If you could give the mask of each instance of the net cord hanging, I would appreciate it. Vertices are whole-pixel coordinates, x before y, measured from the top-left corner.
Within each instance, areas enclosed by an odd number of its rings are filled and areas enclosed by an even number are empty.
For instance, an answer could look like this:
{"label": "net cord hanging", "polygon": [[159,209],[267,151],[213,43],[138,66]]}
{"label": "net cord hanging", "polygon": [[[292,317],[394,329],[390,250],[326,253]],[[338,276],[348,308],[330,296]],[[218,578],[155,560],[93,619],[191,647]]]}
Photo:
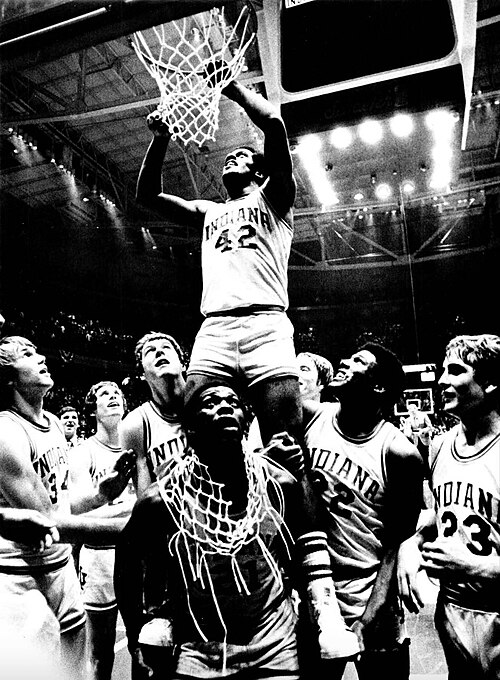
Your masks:
{"label": "net cord hanging", "polygon": [[[290,556],[288,547],[291,537],[283,519],[284,513],[283,493],[279,484],[269,473],[265,456],[258,452],[246,450],[244,456],[248,484],[247,505],[244,513],[235,518],[230,516],[230,504],[222,498],[223,485],[212,480],[208,468],[200,462],[195,453],[190,448],[183,458],[178,459],[167,475],[158,482],[160,493],[177,529],[169,543],[169,552],[179,563],[186,591],[188,610],[198,632],[204,641],[208,641],[196,618],[190,597],[188,573],[193,581],[198,581],[203,589],[209,589],[224,633],[223,653],[225,660],[226,650],[227,630],[214,588],[207,559],[208,555],[223,555],[229,558],[234,581],[239,593],[251,595],[236,558],[240,550],[249,543],[256,542],[275,579],[282,585],[282,576],[275,559],[259,533],[263,521],[268,518],[274,525]],[[276,509],[272,504],[268,490],[270,484],[276,498]],[[187,556],[188,570],[182,557],[183,552]]]}

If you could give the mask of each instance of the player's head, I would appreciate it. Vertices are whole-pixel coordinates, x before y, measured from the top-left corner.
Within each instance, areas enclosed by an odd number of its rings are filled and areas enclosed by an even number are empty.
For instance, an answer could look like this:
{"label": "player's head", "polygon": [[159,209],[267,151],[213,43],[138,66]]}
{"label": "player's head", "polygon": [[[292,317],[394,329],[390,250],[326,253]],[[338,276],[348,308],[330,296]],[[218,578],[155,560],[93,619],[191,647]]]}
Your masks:
{"label": "player's head", "polygon": [[479,335],[461,335],[452,339],[446,347],[443,373],[439,380],[439,384],[442,389],[445,409],[449,411],[462,411],[466,408],[470,408],[473,404],[483,402],[486,398],[494,400],[498,405],[500,398],[500,337],[492,334],[481,334]]}
{"label": "player's head", "polygon": [[191,442],[196,447],[209,447],[213,443],[241,443],[246,429],[247,419],[246,405],[234,388],[226,384],[219,384],[215,381],[211,384],[201,386],[191,394],[185,409],[185,424]]}
{"label": "player's head", "polygon": [[170,376],[175,377],[181,375],[185,368],[185,358],[184,353],[177,341],[171,335],[161,332],[149,332],[140,338],[135,347],[135,353],[136,369],[139,375],[148,381],[164,376]]}
{"label": "player's head", "polygon": [[44,395],[53,385],[53,381],[47,369],[44,356],[38,353],[37,349],[31,341],[21,336],[6,336],[0,340],[0,400],[2,407],[11,403],[15,388],[35,389]]}
{"label": "player's head", "polygon": [[79,424],[79,418],[78,413],[74,407],[70,405],[67,405],[60,409],[59,418],[63,427],[63,430],[67,441],[71,440],[75,435],[77,431]]}
{"label": "player's head", "polygon": [[395,405],[402,393],[404,388],[405,375],[401,362],[395,353],[378,343],[374,342],[367,342],[361,348],[361,350],[371,352],[375,358],[376,362],[371,371],[372,376],[376,385],[384,389],[380,396],[384,411],[390,410]]}
{"label": "player's head", "polygon": [[302,399],[308,399],[319,400],[323,389],[332,381],[334,373],[332,364],[325,358],[312,352],[302,352],[297,355],[299,371],[299,386]]}
{"label": "player's head", "polygon": [[242,146],[235,149],[226,155],[224,162],[222,173],[222,179],[225,186],[230,194],[233,187],[239,188],[253,181],[260,187],[268,177],[268,172],[265,161],[264,155],[253,148],[249,146]]}
{"label": "player's head", "polygon": [[348,359],[342,360],[331,384],[334,394],[342,401],[347,398],[354,402],[367,402],[375,404],[383,413],[387,413],[396,402],[402,392],[404,384],[404,373],[401,363],[394,353],[378,343],[370,342],[365,344]]}
{"label": "player's head", "polygon": [[94,416],[98,422],[110,417],[116,418],[119,422],[123,416],[126,409],[126,403],[123,393],[117,384],[112,381],[102,381],[91,386],[85,398],[85,406],[89,416]]}

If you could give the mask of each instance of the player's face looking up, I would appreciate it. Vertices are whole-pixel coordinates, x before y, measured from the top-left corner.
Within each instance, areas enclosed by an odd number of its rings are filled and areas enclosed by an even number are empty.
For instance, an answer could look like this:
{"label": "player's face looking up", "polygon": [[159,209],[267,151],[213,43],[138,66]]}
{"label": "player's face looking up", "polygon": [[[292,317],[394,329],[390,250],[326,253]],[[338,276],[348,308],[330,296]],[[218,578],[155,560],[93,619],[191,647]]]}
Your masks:
{"label": "player's face looking up", "polygon": [[177,352],[169,340],[165,338],[156,338],[146,342],[142,350],[141,360],[144,374],[146,380],[158,378],[165,376],[180,375],[182,371],[182,366]]}
{"label": "player's face looking up", "polygon": [[485,392],[482,386],[477,383],[474,376],[474,368],[462,361],[458,356],[451,354],[444,359],[443,366],[443,372],[438,383],[442,391],[443,407],[446,411],[451,412],[460,417],[464,413],[482,404],[485,398]]}
{"label": "player's face looking up", "polygon": [[124,410],[124,403],[123,396],[119,388],[110,384],[105,384],[96,392],[96,415],[99,420],[111,416],[119,416],[120,420],[123,416]]}
{"label": "player's face looking up", "polygon": [[12,364],[16,376],[14,380],[15,387],[24,386],[35,386],[52,387],[53,381],[50,374],[47,369],[45,356],[39,354],[35,346],[30,342],[26,340],[25,342],[19,341],[9,343],[5,343],[6,348],[10,343],[16,354],[16,357]]}
{"label": "player's face looking up", "polygon": [[232,439],[241,441],[244,432],[245,416],[240,399],[231,388],[222,386],[209,387],[203,391],[196,406],[194,420],[198,439],[202,441],[204,437],[211,440],[217,439],[224,440]]}
{"label": "player's face looking up", "polygon": [[376,365],[376,358],[369,350],[362,350],[352,355],[349,359],[342,359],[333,380],[332,386],[337,389],[345,389],[346,386],[356,387],[358,389],[363,386],[367,386],[371,389],[373,385],[372,376],[373,370]]}
{"label": "player's face looking up", "polygon": [[222,174],[223,178],[231,174],[237,174],[244,175],[253,172],[254,161],[253,160],[253,153],[248,149],[241,148],[235,150],[227,155],[225,159]]}

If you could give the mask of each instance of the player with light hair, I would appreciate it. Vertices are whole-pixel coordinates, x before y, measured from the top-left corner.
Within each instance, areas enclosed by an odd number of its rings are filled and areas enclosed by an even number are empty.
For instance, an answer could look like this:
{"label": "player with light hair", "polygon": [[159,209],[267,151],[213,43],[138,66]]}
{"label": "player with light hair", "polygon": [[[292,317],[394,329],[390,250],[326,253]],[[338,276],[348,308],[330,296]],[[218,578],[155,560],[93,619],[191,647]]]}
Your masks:
{"label": "player with light hair", "polygon": [[142,496],[151,483],[155,481],[163,466],[173,456],[181,456],[185,450],[186,442],[184,430],[180,421],[183,407],[185,383],[185,361],[182,349],[173,337],[163,332],[149,332],[139,339],[135,348],[136,371],[149,387],[150,398],[127,415],[120,425],[121,444],[124,449],[133,449],[137,456],[137,464],[133,479],[138,497]]}
{"label": "player with light hair", "polygon": [[422,512],[421,526],[417,533],[403,544],[399,553],[398,577],[401,596],[409,610],[416,613],[423,604],[417,573],[423,568],[430,577],[439,578],[440,588],[435,614],[435,623],[444,649],[450,680],[458,680],[462,678],[492,679],[500,677],[500,604],[498,595],[500,583],[500,337],[495,334],[459,335],[447,344],[440,383],[444,411],[459,418],[458,425],[433,440],[430,453],[430,482],[435,509]]}
{"label": "player with light hair", "polygon": [[[70,513],[84,513],[102,505],[117,497],[125,488],[134,464],[133,455],[126,453],[120,457],[108,475],[102,478],[97,488],[82,490],[70,480],[67,444],[60,422],[43,408],[44,397],[53,384],[44,356],[39,353],[31,341],[19,336],[10,336],[0,339],[0,407],[4,409],[0,413],[0,508],[16,508],[39,511],[55,524],[63,543],[44,543],[41,551],[4,538],[0,540],[0,637],[24,655],[41,648],[55,659],[62,653],[61,664],[71,678],[84,678],[87,672],[86,659],[85,615],[80,589],[71,556],[71,543],[86,540],[98,544],[109,543],[123,526],[124,521],[75,516]],[[9,678],[5,665],[0,670]]]}
{"label": "player with light hair", "polygon": [[[113,584],[114,556],[114,541],[105,546],[94,546],[85,544],[81,547],[78,563],[78,572],[87,617],[92,678],[96,680],[110,680],[113,668],[117,618],[118,612]],[[79,486],[81,492],[86,488],[90,492],[99,485],[101,479],[108,475],[122,454],[119,438],[119,428],[126,406],[124,394],[114,381],[100,381],[90,388],[85,398],[85,406],[88,418],[95,420],[95,433],[75,447],[70,460],[70,469],[72,481]],[[126,488],[118,498],[94,511],[93,515],[99,517],[129,517],[136,496]]]}

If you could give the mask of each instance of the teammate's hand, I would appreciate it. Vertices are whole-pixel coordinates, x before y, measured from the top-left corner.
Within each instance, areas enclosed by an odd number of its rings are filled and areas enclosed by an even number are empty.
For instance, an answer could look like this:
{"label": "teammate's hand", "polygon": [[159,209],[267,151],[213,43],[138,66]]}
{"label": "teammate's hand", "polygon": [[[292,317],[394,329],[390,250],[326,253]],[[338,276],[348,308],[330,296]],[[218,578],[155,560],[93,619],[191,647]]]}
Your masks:
{"label": "teammate's hand", "polygon": [[398,554],[397,569],[397,577],[399,592],[401,598],[408,611],[417,614],[424,604],[417,582],[417,574],[423,567],[423,560],[421,551],[416,538],[412,536],[401,544]]}
{"label": "teammate's hand", "polygon": [[423,566],[430,577],[442,578],[444,576],[447,578],[458,578],[462,579],[467,576],[472,578],[482,574],[483,565],[484,560],[473,554],[464,544],[441,537],[432,542],[427,542],[422,545],[422,554]]}
{"label": "teammate's hand", "polygon": [[269,443],[262,452],[266,456],[273,461],[284,468],[299,481],[303,476],[305,468],[304,454],[301,448],[296,442],[293,437],[286,432],[274,434]]}
{"label": "teammate's hand", "polygon": [[99,494],[108,502],[113,500],[123,492],[136,466],[136,462],[137,456],[133,449],[129,449],[121,454],[110,473],[102,479],[99,485]]}
{"label": "teammate's hand", "polygon": [[149,114],[146,119],[148,127],[155,137],[170,138],[170,133],[167,124],[163,121],[161,113],[157,109],[155,111]]}
{"label": "teammate's hand", "polygon": [[149,678],[153,677],[153,669],[145,663],[140,646],[130,649],[130,653],[132,658],[133,670],[133,677],[139,680],[146,680]]}
{"label": "teammate's hand", "polygon": [[51,547],[53,543],[59,540],[59,534],[54,521],[37,511],[30,509],[6,508],[1,511],[0,518],[0,532],[3,538],[23,544],[41,552]]}

